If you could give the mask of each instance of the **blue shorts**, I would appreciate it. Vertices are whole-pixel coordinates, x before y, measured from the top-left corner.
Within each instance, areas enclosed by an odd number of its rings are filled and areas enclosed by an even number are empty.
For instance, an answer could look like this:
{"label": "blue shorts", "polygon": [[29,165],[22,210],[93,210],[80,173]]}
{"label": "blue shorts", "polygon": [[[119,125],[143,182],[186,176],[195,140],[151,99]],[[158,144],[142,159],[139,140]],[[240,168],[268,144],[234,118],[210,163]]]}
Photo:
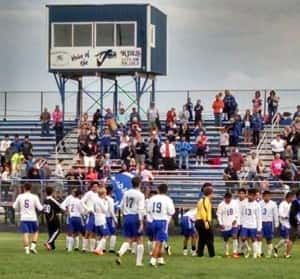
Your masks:
{"label": "blue shorts", "polygon": [[79,217],[73,217],[69,218],[69,232],[73,234],[74,233],[82,233],[83,229],[82,223],[82,219]]}
{"label": "blue shorts", "polygon": [[106,218],[107,227],[109,235],[111,236],[112,235],[116,235],[116,226],[114,221],[112,217],[107,217],[109,218]]}
{"label": "blue shorts", "polygon": [[257,229],[253,229],[247,228],[242,227],[240,232],[240,236],[243,238],[248,238],[255,239],[257,234]]}
{"label": "blue shorts", "polygon": [[20,230],[23,234],[28,233],[34,233],[38,232],[38,223],[35,221],[21,221],[20,226]]}
{"label": "blue shorts", "polygon": [[196,233],[195,225],[194,224],[188,216],[183,216],[181,220],[181,235],[183,235],[185,237],[190,237],[195,235]]}
{"label": "blue shorts", "polygon": [[222,230],[222,235],[224,239],[224,241],[226,241],[230,238],[233,237],[237,237],[238,233],[238,229],[239,228],[235,227],[229,230],[223,231]]}
{"label": "blue shorts", "polygon": [[168,240],[168,222],[165,220],[154,220],[152,223],[153,229],[154,241],[156,241],[163,242]]}
{"label": "blue shorts", "polygon": [[148,240],[153,241],[154,237],[153,226],[153,222],[147,222],[146,225],[146,232],[145,230],[146,236],[150,239]]}
{"label": "blue shorts", "polygon": [[89,214],[88,218],[87,218],[85,227],[85,231],[89,233],[95,233],[95,215],[91,213],[92,214]]}
{"label": "blue shorts", "polygon": [[270,240],[274,238],[274,236],[273,223],[271,222],[263,222],[262,225],[262,234],[263,238],[268,239],[266,240]]}
{"label": "blue shorts", "polygon": [[100,225],[102,226],[97,226],[95,227],[96,235],[99,237],[104,237],[109,235],[109,231],[107,226],[105,225]]}
{"label": "blue shorts", "polygon": [[140,222],[139,217],[136,213],[135,215],[124,215],[123,220],[123,236],[126,238],[133,238],[140,237],[142,234],[142,232],[139,232]]}
{"label": "blue shorts", "polygon": [[281,225],[280,228],[280,236],[281,238],[288,239],[289,237],[290,229],[286,228],[286,227]]}

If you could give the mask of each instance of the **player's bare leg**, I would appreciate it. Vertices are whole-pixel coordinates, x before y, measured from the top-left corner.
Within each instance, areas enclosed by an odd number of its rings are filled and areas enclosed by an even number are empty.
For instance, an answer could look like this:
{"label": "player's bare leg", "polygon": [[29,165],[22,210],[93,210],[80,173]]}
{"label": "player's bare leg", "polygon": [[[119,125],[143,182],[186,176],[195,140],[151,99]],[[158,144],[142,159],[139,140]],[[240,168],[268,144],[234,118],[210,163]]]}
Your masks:
{"label": "player's bare leg", "polygon": [[293,242],[290,240],[288,240],[287,243],[285,255],[285,258],[289,258],[292,256],[290,254],[293,246]]}
{"label": "player's bare leg", "polygon": [[196,248],[197,240],[197,235],[193,235],[191,238],[191,244],[192,252],[192,256],[197,256]]}
{"label": "player's bare leg", "polygon": [[188,245],[189,237],[184,237],[183,242],[183,255],[186,256],[188,255]]}
{"label": "player's bare leg", "polygon": [[26,233],[24,234],[23,235],[23,243],[25,251],[26,254],[30,254],[29,241],[29,235],[30,234]]}
{"label": "player's bare leg", "polygon": [[106,245],[107,237],[100,237],[97,242],[97,245],[95,250],[94,253],[99,256],[103,255],[104,254],[103,250],[104,252]]}
{"label": "player's bare leg", "polygon": [[32,239],[30,247],[30,251],[31,253],[36,254],[38,253],[36,249],[36,245],[38,240],[39,233],[37,232],[33,234],[32,235]]}
{"label": "player's bare leg", "polygon": [[235,258],[239,258],[238,247],[238,240],[237,236],[233,236],[232,243],[233,249],[233,253],[232,257]]}

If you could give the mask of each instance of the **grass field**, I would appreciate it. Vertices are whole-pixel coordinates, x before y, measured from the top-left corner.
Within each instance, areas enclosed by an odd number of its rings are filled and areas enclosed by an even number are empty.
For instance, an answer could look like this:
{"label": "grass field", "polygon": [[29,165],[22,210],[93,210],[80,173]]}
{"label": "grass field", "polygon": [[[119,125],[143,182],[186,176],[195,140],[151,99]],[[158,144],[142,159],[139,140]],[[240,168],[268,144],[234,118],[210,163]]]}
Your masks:
{"label": "grass field", "polygon": [[171,257],[166,257],[167,265],[162,267],[154,268],[148,266],[148,257],[145,257],[145,267],[135,267],[134,257],[131,255],[124,256],[122,266],[116,266],[114,262],[115,257],[112,255],[107,255],[100,257],[95,256],[92,254],[83,254],[79,252],[75,252],[68,254],[64,249],[64,238],[62,235],[58,242],[58,249],[54,252],[48,252],[44,250],[42,244],[45,239],[46,235],[41,235],[38,247],[39,251],[39,255],[26,255],[24,254],[19,234],[14,234],[0,233],[0,279],[37,279],[46,278],[50,279],[55,278],[116,278],[120,279],[149,278],[161,279],[166,278],[184,278],[188,279],[195,278],[208,278],[212,279],[219,278],[225,279],[240,278],[244,279],[249,278],[278,278],[282,279],[289,278],[299,278],[300,264],[300,242],[295,245],[292,259],[286,259],[282,258],[274,259],[229,259],[221,257],[223,249],[223,245],[220,239],[216,239],[216,248],[218,257],[211,259],[206,257],[202,258],[192,257],[185,257],[181,255],[181,237],[172,237],[170,241],[173,253]]}

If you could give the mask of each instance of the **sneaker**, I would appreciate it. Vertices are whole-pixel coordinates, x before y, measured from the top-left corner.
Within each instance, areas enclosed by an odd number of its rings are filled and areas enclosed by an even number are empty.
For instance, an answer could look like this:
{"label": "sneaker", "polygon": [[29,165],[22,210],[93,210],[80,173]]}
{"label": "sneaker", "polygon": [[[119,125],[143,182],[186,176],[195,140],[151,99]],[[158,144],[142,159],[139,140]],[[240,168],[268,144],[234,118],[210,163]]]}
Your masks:
{"label": "sneaker", "polygon": [[288,259],[292,257],[291,256],[290,254],[286,254],[285,253],[284,258]]}
{"label": "sneaker", "polygon": [[33,254],[38,254],[38,251],[34,248],[30,248],[30,252]]}
{"label": "sneaker", "polygon": [[121,259],[119,258],[118,257],[115,261],[115,262],[117,265],[121,265]]}
{"label": "sneaker", "polygon": [[46,242],[45,241],[44,246],[48,251],[51,251],[52,249],[50,245]]}
{"label": "sneaker", "polygon": [[192,251],[191,255],[194,257],[197,256],[197,252],[196,251]]}
{"label": "sneaker", "polygon": [[183,255],[186,256],[188,255],[188,250],[186,249],[183,250]]}

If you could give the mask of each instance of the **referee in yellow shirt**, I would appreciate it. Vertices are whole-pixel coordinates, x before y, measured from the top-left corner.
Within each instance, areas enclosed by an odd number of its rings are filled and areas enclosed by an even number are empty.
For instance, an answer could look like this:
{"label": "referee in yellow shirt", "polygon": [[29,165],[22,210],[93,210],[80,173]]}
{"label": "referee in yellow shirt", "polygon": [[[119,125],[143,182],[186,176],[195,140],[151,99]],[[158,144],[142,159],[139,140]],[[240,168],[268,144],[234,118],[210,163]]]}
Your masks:
{"label": "referee in yellow shirt", "polygon": [[195,225],[198,232],[198,247],[197,254],[199,257],[203,257],[205,245],[207,246],[209,255],[210,257],[214,257],[215,255],[214,242],[214,238],[212,224],[212,209],[211,198],[213,193],[213,189],[212,184],[206,182],[203,186],[203,192],[204,196],[199,200],[197,206],[196,221]]}

